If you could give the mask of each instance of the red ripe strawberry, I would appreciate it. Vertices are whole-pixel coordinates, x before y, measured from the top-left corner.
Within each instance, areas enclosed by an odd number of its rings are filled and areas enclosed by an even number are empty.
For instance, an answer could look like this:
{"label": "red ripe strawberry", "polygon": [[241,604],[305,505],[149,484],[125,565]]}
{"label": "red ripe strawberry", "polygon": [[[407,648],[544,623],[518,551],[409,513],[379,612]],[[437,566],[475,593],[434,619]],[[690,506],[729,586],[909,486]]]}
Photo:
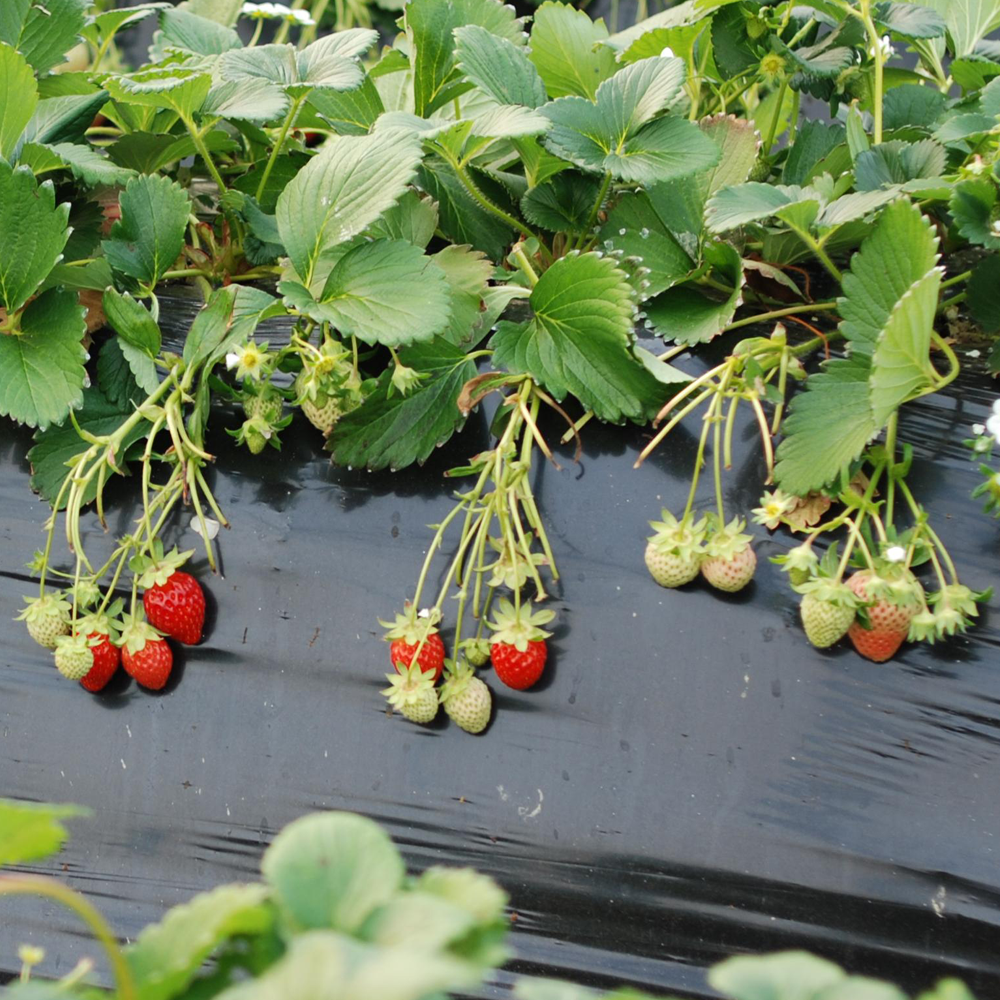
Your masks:
{"label": "red ripe strawberry", "polygon": [[390,655],[392,664],[398,673],[401,663],[405,668],[412,665],[419,645],[420,651],[415,659],[422,672],[433,674],[434,684],[440,677],[444,667],[445,647],[436,627],[441,612],[434,608],[424,617],[418,616],[415,606],[411,606],[403,613],[397,613],[394,622],[379,621],[388,630],[384,638],[391,642]]}
{"label": "red ripe strawberry", "polygon": [[[426,673],[433,673],[435,683],[440,677],[444,666],[445,648],[439,633],[434,633],[427,636],[419,653],[416,658],[421,670]],[[407,666],[411,665],[419,643],[408,643],[401,639],[397,639],[390,645],[390,655],[392,663],[398,669],[400,664]]]}
{"label": "red ripe strawberry", "polygon": [[532,687],[541,678],[547,658],[547,644],[544,640],[529,640],[524,651],[519,651],[516,645],[494,641],[491,652],[491,661],[498,677],[505,685],[517,690],[525,690]]}
{"label": "red ripe strawberry", "polygon": [[161,690],[169,678],[173,666],[172,652],[167,642],[147,623],[139,616],[133,619],[129,616],[125,617],[126,625],[122,632],[122,641],[121,652],[124,669],[141,685],[152,690]]}
{"label": "red ripe strawberry", "polygon": [[555,616],[553,611],[532,612],[530,603],[518,608],[504,597],[500,602],[500,608],[488,626],[496,632],[492,639],[491,659],[498,678],[506,685],[517,690],[525,690],[537,683],[543,671],[547,657],[546,638],[551,635],[539,626],[549,623]]}
{"label": "red ripe strawberry", "polygon": [[157,630],[187,645],[194,645],[201,642],[205,615],[205,597],[200,585],[194,577],[178,569],[194,551],[179,553],[176,548],[165,557],[157,541],[153,547],[153,553],[140,575],[139,585],[145,589],[143,604],[148,620]]}
{"label": "red ripe strawberry", "polygon": [[201,642],[205,615],[205,597],[199,582],[189,574],[181,571],[174,571],[163,584],[155,584],[144,592],[143,605],[149,620],[157,629],[187,645],[194,645]]}
{"label": "red ripe strawberry", "polygon": [[105,687],[117,670],[121,660],[121,653],[118,647],[112,643],[108,635],[100,632],[91,632],[88,637],[93,660],[93,665],[89,672],[80,680],[81,685],[90,692],[99,692]]}
{"label": "red ripe strawberry", "polygon": [[845,582],[864,604],[870,626],[869,629],[856,620],[848,630],[848,636],[859,654],[877,663],[885,662],[893,657],[907,637],[911,620],[919,608],[916,602],[916,588],[920,586],[911,577],[913,590],[908,593],[907,586],[885,580],[865,569],[854,574]]}

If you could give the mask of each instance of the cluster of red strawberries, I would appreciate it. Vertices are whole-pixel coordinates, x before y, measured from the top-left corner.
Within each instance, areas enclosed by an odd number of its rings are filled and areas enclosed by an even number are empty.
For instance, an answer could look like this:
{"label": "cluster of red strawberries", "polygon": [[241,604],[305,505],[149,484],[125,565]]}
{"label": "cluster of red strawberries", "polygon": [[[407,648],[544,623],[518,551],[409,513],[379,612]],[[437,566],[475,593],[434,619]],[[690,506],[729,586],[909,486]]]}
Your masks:
{"label": "cluster of red strawberries", "polygon": [[[502,597],[493,620],[486,624],[495,632],[491,640],[476,638],[460,642],[461,659],[449,660],[437,626],[441,616],[437,608],[420,614],[412,605],[392,622],[380,623],[388,629],[385,637],[390,643],[390,659],[397,673],[386,675],[390,686],[382,691],[391,706],[415,723],[430,723],[436,716],[440,705],[462,730],[480,734],[489,723],[492,706],[489,688],[475,674],[475,669],[491,661],[498,680],[512,689],[525,690],[534,686],[542,676],[548,656],[547,639],[551,634],[540,627],[554,619],[553,611],[533,611],[530,602],[516,605]],[[439,689],[435,686],[443,674],[446,679]]]}
{"label": "cluster of red strawberries", "polygon": [[152,555],[133,561],[138,587],[143,588],[142,607],[131,614],[122,614],[123,603],[119,598],[105,609],[83,615],[73,625],[69,601],[51,593],[30,601],[21,615],[36,642],[53,650],[56,667],[63,676],[78,681],[87,691],[98,692],[104,689],[121,666],[142,687],[158,692],[167,684],[173,667],[173,654],[166,637],[187,645],[195,645],[202,640],[206,604],[203,590],[196,579],[178,568],[192,553],[178,553],[176,549],[165,556],[155,543]]}

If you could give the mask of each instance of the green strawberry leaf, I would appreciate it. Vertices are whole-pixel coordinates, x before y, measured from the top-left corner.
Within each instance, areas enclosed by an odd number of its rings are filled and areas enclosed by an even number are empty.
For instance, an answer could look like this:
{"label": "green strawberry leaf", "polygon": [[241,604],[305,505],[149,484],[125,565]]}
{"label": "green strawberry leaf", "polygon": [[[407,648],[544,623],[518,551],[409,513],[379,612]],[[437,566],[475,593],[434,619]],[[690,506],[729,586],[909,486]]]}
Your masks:
{"label": "green strawberry leaf", "polygon": [[437,0],[410,0],[406,8],[405,24],[413,49],[413,87],[414,111],[420,117],[426,117],[471,88],[472,84],[463,79],[457,71],[456,39],[454,29],[472,25],[478,26],[515,44],[524,45],[524,38],[521,20],[517,18],[513,8],[496,0],[453,0],[445,4]]}
{"label": "green strawberry leaf", "polygon": [[101,185],[123,185],[130,179],[135,176],[134,171],[120,166],[91,146],[68,142],[53,144],[36,144],[36,148],[46,150],[57,158],[62,165],[69,168],[74,177],[91,187]]}
{"label": "green strawberry leaf", "polygon": [[545,87],[537,70],[526,54],[524,48],[476,24],[455,28],[456,50],[459,69],[467,78],[500,105],[520,105],[536,109],[548,101]]}
{"label": "green strawberry leaf", "polygon": [[547,0],[535,11],[529,57],[539,73],[550,97],[578,96],[593,100],[601,83],[614,75],[617,69],[614,52],[603,43],[609,36],[603,20],[592,20],[588,14],[570,5]]}
{"label": "green strawberry leaf", "polygon": [[713,989],[736,998],[773,998],[777,1000],[812,1000],[827,989],[844,981],[848,977],[842,968],[827,960],[801,951],[787,951],[767,956],[739,956],[728,959],[716,965],[709,971],[708,980]]}
{"label": "green strawberry leaf", "polygon": [[17,49],[38,74],[42,74],[65,61],[65,53],[75,46],[86,22],[86,13],[90,3],[86,0],[45,0],[45,4],[4,1],[0,6],[6,9],[0,22],[0,40]]}
{"label": "green strawberry leaf", "polygon": [[278,87],[266,80],[260,79],[248,79],[237,81],[224,81],[214,84],[208,93],[200,109],[202,116],[235,119],[262,124],[282,119],[288,111],[289,101],[285,93]]}
{"label": "green strawberry leaf", "polygon": [[12,417],[15,421],[44,429],[51,424],[63,421],[71,408],[78,406],[82,399],[82,389],[86,375],[84,364],[86,354],[81,342],[85,332],[84,311],[78,302],[76,294],[54,288],[33,300],[21,314],[21,334],[0,335],[0,415]]}
{"label": "green strawberry leaf", "polygon": [[944,36],[946,31],[946,23],[939,13],[928,6],[911,2],[888,2],[884,0],[873,5],[873,16],[879,29],[910,39],[936,38]]}
{"label": "green strawberry leaf", "polygon": [[388,132],[367,136],[345,136],[327,145],[293,180],[278,199],[276,214],[280,235],[293,266],[307,288],[311,286],[317,263],[331,249],[349,240],[372,224],[401,198],[415,174],[422,157],[421,145],[417,138]]}
{"label": "green strawberry leaf", "polygon": [[419,176],[420,187],[438,203],[440,229],[453,244],[467,244],[483,252],[495,263],[502,259],[514,235],[514,231],[494,215],[486,211],[473,199],[449,165],[441,157],[431,156],[425,160]]}
{"label": "green strawberry leaf", "polygon": [[647,192],[624,194],[612,210],[600,232],[601,244],[608,250],[623,253],[622,267],[634,274],[633,282],[641,301],[657,295],[683,280],[694,269],[694,263],[657,212],[657,204],[652,200],[659,187]]}
{"label": "green strawberry leaf", "polygon": [[728,243],[708,243],[704,249],[705,261],[712,265],[721,280],[732,288],[730,294],[722,298],[707,296],[702,290],[690,284],[675,284],[644,306],[649,322],[658,335],[675,343],[692,345],[707,342],[719,335],[732,320],[736,310],[741,303],[745,278],[739,253]]}
{"label": "green strawberry leaf", "polygon": [[521,211],[526,219],[533,224],[552,232],[580,233],[587,227],[600,187],[600,181],[595,177],[575,171],[565,171],[528,190],[520,200]]}
{"label": "green strawberry leaf", "polygon": [[43,859],[59,851],[69,835],[60,820],[77,816],[90,815],[88,810],[72,805],[43,805],[0,798],[0,865],[22,864]]}
{"label": "green strawberry leaf", "polygon": [[379,219],[366,229],[366,235],[375,238],[382,238],[407,241],[420,248],[426,248],[435,234],[438,223],[438,207],[431,199],[423,198],[414,190],[407,190],[397,203],[384,212]]}
{"label": "green strawberry leaf", "polygon": [[50,181],[38,185],[30,169],[25,167],[13,168],[0,159],[0,303],[10,314],[20,309],[62,257],[69,235],[67,223],[69,204],[56,205],[54,189]]}
{"label": "green strawberry leaf", "polygon": [[875,228],[851,262],[850,272],[844,275],[838,309],[842,318],[840,328],[850,344],[850,357],[827,362],[822,371],[808,378],[805,390],[794,397],[782,430],[785,436],[777,451],[776,480],[785,491],[800,496],[834,481],[857,459],[898,405],[930,386],[933,373],[928,354],[940,276],[935,266],[937,241],[934,231],[916,206],[901,198],[884,210]]}
{"label": "green strawberry leaf", "polygon": [[12,161],[19,141],[32,117],[39,102],[36,82],[33,70],[21,53],[5,44],[0,44],[0,158]]}
{"label": "green strawberry leaf", "polygon": [[360,86],[350,90],[340,91],[329,89],[316,89],[311,92],[308,99],[310,106],[340,135],[363,135],[368,133],[386,108],[373,81],[366,75]]}
{"label": "green strawberry leaf", "polygon": [[[135,406],[145,400],[146,392],[138,389],[135,383],[120,366],[121,352],[115,349],[116,341],[111,339],[102,349],[98,364],[98,374],[102,382],[119,397],[114,403],[99,386],[91,386],[84,390],[82,406],[73,414],[81,428],[96,436],[114,433],[135,411]],[[31,487],[51,504],[55,503],[68,471],[66,462],[90,448],[90,444],[81,438],[72,424],[68,422],[61,427],[53,426],[35,433],[33,446],[27,454],[32,470]],[[120,466],[131,447],[144,438],[151,426],[142,419],[126,437],[116,459]],[[84,490],[83,503],[90,503],[96,495],[97,482],[95,477]],[[66,496],[60,506],[65,507]]]}
{"label": "green strawberry leaf", "polygon": [[871,356],[895,306],[907,291],[933,268],[937,261],[937,240],[926,218],[904,199],[898,199],[885,210],[877,227],[852,260],[850,271],[843,276],[843,296],[837,300],[842,332],[851,343],[852,353]]}
{"label": "green strawberry leaf", "polygon": [[417,341],[427,340],[446,329],[450,318],[450,291],[445,275],[421,249],[405,241],[378,240],[362,243],[347,251],[333,267],[317,300],[300,283],[285,281],[278,288],[288,303],[318,322],[330,322],[345,336],[355,336],[366,343],[397,347]]}
{"label": "green strawberry leaf", "polygon": [[883,126],[887,131],[906,127],[930,128],[937,120],[944,110],[947,103],[947,96],[933,87],[913,84],[904,84],[886,91],[883,100]]}
{"label": "green strawberry leaf", "polygon": [[383,372],[375,389],[359,407],[341,418],[331,438],[330,446],[336,462],[342,466],[356,467],[401,469],[415,462],[422,463],[464,423],[466,417],[457,407],[457,400],[464,384],[476,375],[475,364],[467,358],[465,352],[437,336],[428,343],[416,344],[399,352],[402,363],[430,377],[421,379],[415,388],[405,396],[391,390],[392,369]]}
{"label": "green strawberry leaf", "polygon": [[705,223],[708,230],[714,233],[723,233],[749,223],[766,219],[791,206],[814,203],[819,209],[822,197],[812,188],[793,185],[775,185],[759,182],[748,182],[721,189],[712,196],[706,206]]}
{"label": "green strawberry leaf", "polygon": [[895,306],[879,336],[872,358],[872,371],[870,379],[870,399],[875,423],[881,427],[901,404],[924,393],[934,385],[936,374],[929,357],[931,338],[941,279],[941,271],[935,266],[907,290]]}
{"label": "green strawberry leaf", "polygon": [[122,77],[105,79],[105,86],[112,98],[120,103],[173,110],[180,116],[190,120],[193,115],[203,104],[211,88],[212,78],[207,72],[175,66],[147,69]]}
{"label": "green strawberry leaf", "polygon": [[501,322],[491,342],[495,365],[516,373],[530,373],[560,402],[570,393],[602,420],[619,423],[626,418],[642,421],[654,412],[662,400],[657,381],[633,353],[633,294],[625,273],[616,266],[613,259],[594,253],[561,257],[541,276],[529,299],[535,317],[524,323]]}
{"label": "green strawberry leaf", "polygon": [[146,1000],[167,1000],[180,994],[193,982],[202,966],[216,948],[235,935],[259,935],[270,928],[274,913],[266,904],[269,892],[266,886],[254,883],[225,885],[193,897],[189,902],[172,908],[160,922],[146,927],[135,942],[126,948],[125,955],[137,988]]}
{"label": "green strawberry leaf", "polygon": [[213,356],[218,356],[220,351],[230,339],[235,301],[240,286],[229,286],[215,291],[197,315],[185,340],[182,359],[190,366],[196,366],[206,361]]}
{"label": "green strawberry leaf", "polygon": [[111,286],[104,291],[103,306],[108,323],[118,334],[122,340],[148,355],[152,360],[159,354],[161,343],[161,334],[158,325],[146,308],[127,293],[120,293]]}
{"label": "green strawberry leaf", "polygon": [[994,333],[1000,330],[1000,298],[997,294],[997,290],[1000,286],[1000,255],[991,254],[979,262],[975,267],[967,285],[969,311],[974,319],[986,333]]}
{"label": "green strawberry leaf", "polygon": [[167,8],[159,13],[160,30],[154,38],[154,49],[156,53],[164,53],[174,50],[206,56],[219,55],[230,50],[242,48],[242,42],[235,30],[181,8]]}
{"label": "green strawberry leaf", "polygon": [[285,827],[266,850],[261,865],[264,878],[272,890],[287,927],[292,930],[331,929],[349,934],[357,931],[373,911],[393,897],[400,889],[405,873],[403,860],[389,836],[372,820],[350,813],[328,812],[302,817]]}
{"label": "green strawberry leaf", "polygon": [[993,250],[1000,250],[1000,233],[993,226],[995,208],[997,201],[997,189],[995,184],[988,180],[980,178],[976,178],[963,181],[955,187],[949,206],[956,226],[960,234],[971,243]]}
{"label": "green strawberry leaf", "polygon": [[[111,404],[129,413],[144,401],[145,397],[157,388],[159,380],[155,364],[148,354],[134,347],[119,337],[112,337],[101,348],[97,366],[97,379],[98,385]],[[85,408],[87,398],[85,389]]]}
{"label": "green strawberry leaf", "polygon": [[130,180],[119,198],[121,217],[113,226],[108,238],[102,244],[106,256],[115,269],[138,280],[144,286],[151,289],[172,266],[181,252],[191,206],[187,192],[167,177],[145,175]]}
{"label": "green strawberry leaf", "polygon": [[857,191],[869,191],[893,184],[902,184],[909,180],[936,178],[946,171],[946,149],[932,139],[924,139],[912,144],[899,140],[892,140],[858,153],[855,162],[855,187]]}
{"label": "green strawberry leaf", "polygon": [[467,343],[476,331],[481,329],[484,316],[485,298],[493,268],[492,263],[482,253],[467,246],[450,245],[430,257],[433,264],[443,272],[448,283],[450,296],[450,321],[439,336],[458,347]]}
{"label": "green strawberry leaf", "polygon": [[101,89],[90,93],[51,97],[39,101],[24,131],[24,140],[41,143],[86,142],[85,132],[91,125],[96,114],[107,101],[107,93]]}
{"label": "green strawberry leaf", "polygon": [[590,172],[608,173],[622,181],[652,184],[693,173],[716,164],[720,158],[720,148],[693,123],[678,117],[654,118],[677,96],[684,81],[684,63],[677,58],[649,58],[627,66],[599,86],[593,102],[581,97],[565,97],[552,102],[540,110],[553,124],[542,141],[550,152]]}

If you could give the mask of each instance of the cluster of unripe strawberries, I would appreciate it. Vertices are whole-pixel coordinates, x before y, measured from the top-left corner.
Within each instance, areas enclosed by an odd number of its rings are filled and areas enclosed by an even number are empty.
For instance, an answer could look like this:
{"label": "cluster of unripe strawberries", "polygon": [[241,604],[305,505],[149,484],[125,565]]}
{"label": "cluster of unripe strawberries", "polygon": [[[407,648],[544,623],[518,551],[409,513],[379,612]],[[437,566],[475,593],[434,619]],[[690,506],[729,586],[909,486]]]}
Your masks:
{"label": "cluster of unripe strawberries", "polygon": [[[386,675],[390,686],[382,691],[392,708],[398,709],[409,721],[424,724],[433,721],[442,705],[450,718],[466,732],[478,734],[486,728],[491,718],[492,702],[489,688],[474,672],[490,661],[499,680],[512,689],[525,690],[534,686],[542,676],[548,656],[547,638],[552,634],[541,628],[555,617],[553,611],[533,611],[530,602],[517,605],[502,597],[493,620],[487,623],[494,633],[491,639],[473,638],[459,642],[459,653],[454,660],[446,658],[446,650],[437,626],[441,616],[439,608],[419,613],[412,605],[393,622],[380,622],[387,630],[385,639],[390,642],[390,658],[396,673]],[[444,681],[440,687],[435,686],[443,675]]]}
{"label": "cluster of unripe strawberries", "polygon": [[30,599],[18,618],[25,621],[30,635],[39,644],[54,651],[55,664],[62,676],[80,683],[89,692],[98,692],[104,689],[121,666],[141,687],[158,692],[167,684],[173,668],[173,655],[167,636],[186,645],[195,645],[202,640],[205,615],[205,596],[200,584],[193,576],[177,568],[190,553],[180,554],[175,551],[146,563],[136,583],[144,589],[141,609],[136,608],[131,614],[122,614],[123,603],[121,599],[74,618],[72,605],[61,592],[44,592],[40,598]]}

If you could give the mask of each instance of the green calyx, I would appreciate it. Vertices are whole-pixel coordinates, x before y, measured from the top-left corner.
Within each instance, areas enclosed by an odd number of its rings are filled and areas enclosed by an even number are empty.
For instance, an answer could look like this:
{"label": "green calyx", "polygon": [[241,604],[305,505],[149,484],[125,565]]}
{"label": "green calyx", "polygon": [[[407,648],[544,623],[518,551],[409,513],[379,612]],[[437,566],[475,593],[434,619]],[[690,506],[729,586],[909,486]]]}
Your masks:
{"label": "green calyx", "polygon": [[911,571],[903,565],[891,563],[880,560],[875,571],[862,570],[855,576],[856,584],[863,592],[865,603],[872,604],[879,600],[884,600],[893,605],[901,607],[913,607],[923,604],[923,588]]}
{"label": "green calyx", "polygon": [[648,541],[663,552],[685,558],[702,554],[707,524],[705,516],[696,521],[690,511],[679,522],[672,513],[664,508],[661,521],[651,521],[650,525],[655,533],[648,537]]}
{"label": "green calyx", "polygon": [[468,662],[472,667],[481,667],[489,660],[491,642],[487,639],[476,638],[463,640],[462,647]]}
{"label": "green calyx", "polygon": [[446,705],[449,700],[461,696],[468,688],[470,683],[475,677],[475,670],[465,662],[445,659],[445,678],[439,691],[439,700],[442,705]]}
{"label": "green calyx", "polygon": [[146,621],[141,610],[137,610],[136,615],[123,615],[123,625],[118,643],[122,648],[127,649],[130,654],[134,654],[142,650],[148,642],[161,639],[163,635]]}
{"label": "green calyx", "polygon": [[816,577],[792,588],[802,596],[811,595],[817,599],[833,605],[847,609],[856,609],[860,604],[859,599],[852,589],[844,583],[823,577]]}
{"label": "green calyx", "polygon": [[438,632],[436,625],[441,619],[441,611],[436,608],[429,609],[425,615],[418,612],[415,606],[411,605],[402,613],[396,613],[394,621],[390,622],[379,619],[379,623],[387,630],[384,639],[389,641],[401,640],[412,646]]}
{"label": "green calyx", "polygon": [[793,584],[803,584],[818,572],[819,560],[811,546],[804,543],[791,549],[787,553],[771,558],[771,562],[782,567],[789,576]]}
{"label": "green calyx", "polygon": [[707,540],[705,546],[706,555],[711,558],[731,559],[745,551],[753,540],[753,536],[742,533],[746,525],[745,519],[735,518],[722,527],[717,518],[713,515],[709,528]]}
{"label": "green calyx", "polygon": [[[120,636],[122,627],[120,619],[123,607],[123,601],[119,597],[105,611],[92,613],[81,617],[77,620],[76,628],[79,633],[85,635],[97,634],[109,637],[112,642],[117,642]],[[97,639],[91,645],[99,644],[101,640]]]}
{"label": "green calyx", "polygon": [[15,620],[31,622],[47,621],[58,618],[67,623],[72,611],[72,607],[66,599],[56,593],[50,593],[36,598],[24,597],[25,605]]}
{"label": "green calyx", "polygon": [[433,674],[423,672],[418,663],[415,661],[408,666],[401,666],[400,672],[386,675],[389,686],[381,691],[391,706],[401,711],[409,706],[418,704],[434,687]]}
{"label": "green calyx", "polygon": [[508,598],[501,598],[499,602],[499,610],[494,613],[494,621],[485,623],[494,631],[492,642],[513,645],[522,653],[526,650],[529,642],[543,640],[552,634],[540,628],[555,619],[555,612],[550,610],[534,611],[530,600],[517,609]]}
{"label": "green calyx", "polygon": [[517,590],[524,586],[528,580],[532,565],[536,567],[546,565],[547,560],[544,554],[539,552],[531,552],[531,563],[517,547],[512,549],[504,540],[490,537],[489,544],[498,554],[497,559],[489,566],[490,574],[486,583],[491,587],[504,586],[512,590]]}
{"label": "green calyx", "polygon": [[143,590],[157,585],[161,586],[194,554],[194,550],[179,552],[176,546],[168,553],[164,554],[162,544],[159,539],[154,539],[149,556],[133,556],[128,565],[139,577],[138,584]]}

